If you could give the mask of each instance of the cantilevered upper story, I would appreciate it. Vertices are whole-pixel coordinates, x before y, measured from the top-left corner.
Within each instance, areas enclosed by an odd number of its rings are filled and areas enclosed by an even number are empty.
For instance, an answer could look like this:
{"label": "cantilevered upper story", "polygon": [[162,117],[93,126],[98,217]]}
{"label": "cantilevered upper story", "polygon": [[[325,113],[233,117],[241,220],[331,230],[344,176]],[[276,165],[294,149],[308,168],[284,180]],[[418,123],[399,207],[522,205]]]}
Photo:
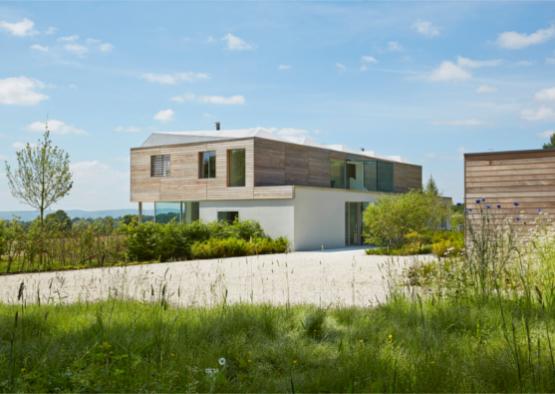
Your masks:
{"label": "cantilevered upper story", "polygon": [[375,157],[364,152],[351,152],[339,147],[322,146],[297,139],[290,141],[275,137],[267,128],[216,131],[168,132],[152,133],[140,147],[131,148],[131,202],[181,201],[293,198],[294,186],[302,186],[350,190],[398,193],[420,188],[422,183],[421,166]]}

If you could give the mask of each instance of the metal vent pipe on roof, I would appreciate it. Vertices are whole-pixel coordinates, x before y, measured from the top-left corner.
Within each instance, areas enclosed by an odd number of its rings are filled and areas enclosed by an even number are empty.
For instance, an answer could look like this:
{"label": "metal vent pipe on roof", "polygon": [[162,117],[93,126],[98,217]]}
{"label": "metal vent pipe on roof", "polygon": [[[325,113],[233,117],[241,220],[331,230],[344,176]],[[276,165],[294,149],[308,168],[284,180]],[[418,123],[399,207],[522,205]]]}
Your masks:
{"label": "metal vent pipe on roof", "polygon": [[218,121],[214,123],[215,127],[215,128],[218,132],[221,128],[221,123]]}

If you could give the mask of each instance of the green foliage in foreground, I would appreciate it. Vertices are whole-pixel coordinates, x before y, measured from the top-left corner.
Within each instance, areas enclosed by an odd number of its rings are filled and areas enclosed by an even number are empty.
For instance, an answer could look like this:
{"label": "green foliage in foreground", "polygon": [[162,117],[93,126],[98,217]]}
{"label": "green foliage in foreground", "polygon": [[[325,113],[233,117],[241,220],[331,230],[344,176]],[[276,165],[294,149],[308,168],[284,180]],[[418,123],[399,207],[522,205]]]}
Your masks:
{"label": "green foliage in foreground", "polygon": [[[67,306],[0,306],[0,391],[43,392],[190,392],[261,392],[317,392],[369,392],[474,392],[555,391],[554,369],[547,350],[531,354],[527,350],[525,334],[520,325],[515,326],[516,352],[522,359],[518,370],[501,328],[503,321],[497,301],[485,302],[474,300],[410,302],[400,298],[374,309],[355,308],[319,309],[312,307],[280,307],[245,305],[223,306],[210,309],[177,309],[158,304],[146,304],[118,301]],[[528,310],[531,334],[545,342],[542,332],[546,322],[553,323],[554,311]],[[505,319],[522,320],[517,303],[507,301],[504,305]],[[219,358],[225,358],[225,367],[219,364]]]}

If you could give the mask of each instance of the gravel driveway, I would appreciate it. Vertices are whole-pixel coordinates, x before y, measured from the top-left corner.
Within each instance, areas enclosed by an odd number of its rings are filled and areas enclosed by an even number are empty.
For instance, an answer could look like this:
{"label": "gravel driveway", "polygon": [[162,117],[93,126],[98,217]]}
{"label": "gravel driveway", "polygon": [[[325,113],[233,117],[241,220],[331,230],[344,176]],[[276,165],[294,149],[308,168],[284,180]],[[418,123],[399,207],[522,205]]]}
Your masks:
{"label": "gravel driveway", "polygon": [[148,301],[159,301],[164,298],[171,304],[183,306],[210,306],[224,302],[231,303],[312,304],[320,306],[341,305],[368,306],[384,300],[387,294],[389,272],[397,272],[418,260],[430,260],[432,256],[402,257],[366,256],[363,249],[340,249],[320,252],[304,252],[208,260],[200,260],[121,267],[101,268],[57,272],[0,276],[0,302],[19,303],[17,297],[20,286],[24,284],[23,301],[27,303],[70,303],[80,301],[93,301],[116,297]]}

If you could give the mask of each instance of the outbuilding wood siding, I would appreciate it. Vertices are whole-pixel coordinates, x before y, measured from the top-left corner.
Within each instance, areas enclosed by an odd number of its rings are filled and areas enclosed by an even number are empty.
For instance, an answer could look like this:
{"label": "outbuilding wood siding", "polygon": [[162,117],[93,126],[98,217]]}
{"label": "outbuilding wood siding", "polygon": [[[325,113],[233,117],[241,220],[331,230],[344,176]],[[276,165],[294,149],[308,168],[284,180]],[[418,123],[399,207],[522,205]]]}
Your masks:
{"label": "outbuilding wood siding", "polygon": [[[465,154],[465,199],[466,207],[472,209],[469,217],[474,218],[479,214],[480,206],[490,205],[491,214],[502,217],[509,216],[518,217],[520,222],[524,225],[530,225],[538,215],[538,209],[555,216],[555,150],[535,150],[533,151],[523,151],[469,154]],[[484,198],[485,202],[478,205],[475,201]],[[498,204],[502,208],[497,208]]]}

